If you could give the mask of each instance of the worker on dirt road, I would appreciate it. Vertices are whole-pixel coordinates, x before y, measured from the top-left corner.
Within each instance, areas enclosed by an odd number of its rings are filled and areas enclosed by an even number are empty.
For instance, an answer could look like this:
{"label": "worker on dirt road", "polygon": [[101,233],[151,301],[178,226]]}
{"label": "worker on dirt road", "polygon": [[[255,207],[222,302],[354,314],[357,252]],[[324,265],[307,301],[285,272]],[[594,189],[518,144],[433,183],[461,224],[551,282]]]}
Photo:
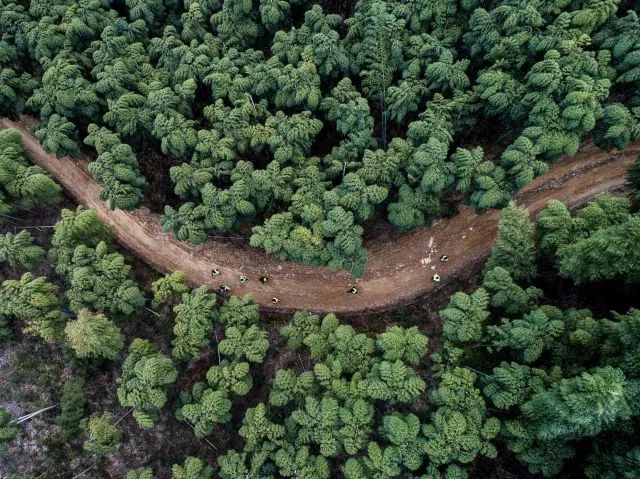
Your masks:
{"label": "worker on dirt road", "polygon": [[443,262],[448,262],[448,256],[446,255],[442,255],[440,259]]}
{"label": "worker on dirt road", "polygon": [[353,294],[357,294],[358,292],[357,288],[355,286],[353,287],[348,291]]}
{"label": "worker on dirt road", "polygon": [[272,301],[273,304],[275,304],[279,302],[280,301],[279,298],[275,297],[273,297],[271,301]]}
{"label": "worker on dirt road", "polygon": [[436,282],[439,282],[441,278],[440,277],[437,273],[433,275],[432,280]]}
{"label": "worker on dirt road", "polygon": [[226,284],[222,284],[219,289],[223,292],[228,292],[232,289]]}
{"label": "worker on dirt road", "polygon": [[261,276],[259,279],[259,280],[262,284],[266,284],[268,281],[268,277],[266,276]]}
{"label": "worker on dirt road", "polygon": [[214,276],[219,276],[221,274],[219,269],[218,268],[214,268],[213,270],[212,268],[211,275]]}
{"label": "worker on dirt road", "polygon": [[246,276],[244,275],[240,275],[239,281],[242,283],[244,283],[248,280]]}

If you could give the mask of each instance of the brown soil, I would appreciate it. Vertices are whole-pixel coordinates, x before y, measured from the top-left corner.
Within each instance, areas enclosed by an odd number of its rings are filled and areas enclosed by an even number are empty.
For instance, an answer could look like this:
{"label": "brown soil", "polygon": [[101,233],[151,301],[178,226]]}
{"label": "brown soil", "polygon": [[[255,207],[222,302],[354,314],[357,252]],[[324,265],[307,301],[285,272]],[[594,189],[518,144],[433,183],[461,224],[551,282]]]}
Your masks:
{"label": "brown soil", "polygon": [[[231,287],[231,294],[238,296],[251,293],[264,310],[282,313],[300,310],[357,315],[372,313],[442,295],[455,282],[477,271],[489,254],[495,237],[500,212],[493,210],[478,214],[468,207],[462,207],[455,218],[437,221],[432,227],[412,231],[402,235],[378,235],[365,243],[370,257],[364,277],[357,280],[345,272],[332,273],[324,268],[315,268],[277,259],[249,246],[247,240],[213,239],[199,246],[178,241],[171,235],[163,232],[159,223],[159,216],[144,208],[131,212],[110,209],[99,197],[100,186],[86,172],[86,160],[75,161],[66,157],[59,159],[43,150],[28,128],[29,119],[24,118],[18,123],[5,118],[0,121],[1,128],[17,128],[22,132],[25,145],[32,153],[32,160],[45,169],[79,202],[96,211],[103,222],[111,227],[119,242],[136,255],[162,272],[183,270],[191,283],[218,289],[223,282]],[[608,153],[587,144],[577,155],[563,159],[552,166],[548,173],[534,181],[517,195],[516,201],[535,215],[551,199],[561,200],[572,208],[582,205],[599,192],[611,192],[624,188],[627,169],[640,151],[640,144],[634,144],[622,153]],[[221,276],[211,277],[211,268],[220,268]],[[262,275],[268,276],[269,282],[264,285],[257,280]],[[430,279],[437,272],[443,280],[437,283]],[[447,263],[440,262],[439,257],[445,253],[450,259]],[[347,291],[356,284],[359,294],[351,294]],[[250,280],[243,284],[238,280],[242,273]],[[270,301],[275,296],[281,301],[274,305]]]}

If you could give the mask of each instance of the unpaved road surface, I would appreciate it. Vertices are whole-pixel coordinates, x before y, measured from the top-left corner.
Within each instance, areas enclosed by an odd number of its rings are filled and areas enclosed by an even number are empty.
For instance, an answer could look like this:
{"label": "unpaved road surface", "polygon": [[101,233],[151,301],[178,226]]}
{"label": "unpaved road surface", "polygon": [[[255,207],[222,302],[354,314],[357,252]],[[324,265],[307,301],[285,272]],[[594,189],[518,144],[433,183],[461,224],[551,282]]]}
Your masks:
{"label": "unpaved road surface", "polygon": [[[369,259],[364,277],[356,280],[345,272],[331,273],[323,268],[308,267],[288,261],[281,261],[249,246],[247,241],[211,240],[201,245],[194,245],[176,240],[173,235],[162,232],[158,216],[145,208],[132,212],[109,209],[107,204],[99,198],[100,187],[86,171],[86,164],[66,157],[59,159],[44,150],[26,126],[28,118],[18,123],[4,118],[0,122],[2,128],[14,127],[22,132],[24,144],[31,152],[32,160],[45,169],[80,203],[95,210],[103,222],[111,228],[119,242],[133,253],[162,272],[182,270],[193,285],[204,285],[217,290],[223,282],[231,287],[231,294],[240,296],[251,292],[266,311],[287,312],[300,309],[318,312],[332,312],[355,315],[377,312],[396,306],[409,304],[421,298],[443,293],[446,286],[476,270],[488,256],[495,239],[499,212],[494,210],[478,214],[468,207],[462,207],[459,214],[451,219],[438,221],[431,227],[400,234],[388,233],[366,241]],[[587,144],[577,155],[555,163],[546,175],[540,177],[518,194],[516,200],[534,215],[551,199],[561,200],[572,208],[582,205],[599,192],[620,190],[624,187],[627,170],[640,151],[640,144],[634,144],[622,153],[608,153]],[[211,268],[220,268],[221,276],[211,277]],[[264,275],[269,276],[268,284],[261,284],[258,279]],[[438,284],[431,279],[436,272],[442,278]],[[250,278],[245,284],[239,282],[240,274]],[[450,258],[445,264],[439,260],[444,253]],[[357,295],[347,292],[353,286],[357,286]],[[272,297],[280,298],[280,302],[272,304]]]}

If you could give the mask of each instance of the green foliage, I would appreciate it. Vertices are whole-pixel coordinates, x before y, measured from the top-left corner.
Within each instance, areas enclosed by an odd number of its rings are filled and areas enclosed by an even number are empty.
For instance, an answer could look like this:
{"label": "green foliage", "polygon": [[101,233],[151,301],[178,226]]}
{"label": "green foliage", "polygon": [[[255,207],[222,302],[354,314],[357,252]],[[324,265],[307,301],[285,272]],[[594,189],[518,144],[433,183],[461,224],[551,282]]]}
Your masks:
{"label": "green foliage", "polygon": [[129,277],[130,265],[126,264],[123,255],[111,251],[106,243],[100,242],[93,248],[81,244],[74,249],[67,275],[69,286],[66,292],[70,307],[73,311],[78,311],[84,308],[89,308],[114,313],[131,314],[143,306],[145,300],[143,294]]}
{"label": "green foliage", "polygon": [[85,384],[83,377],[74,377],[67,380],[64,384],[60,402],[61,412],[58,418],[58,423],[61,427],[64,441],[68,442],[75,438],[81,430],[81,423],[85,415],[84,409],[85,407],[85,396],[84,392]]}
{"label": "green foliage", "polygon": [[91,453],[96,453],[100,455],[108,454],[115,451],[119,448],[122,437],[122,433],[113,423],[113,418],[111,414],[106,412],[102,414],[93,413],[86,423],[86,439],[83,446],[85,450]]}
{"label": "green foliage", "polygon": [[196,436],[201,437],[211,434],[214,423],[227,423],[231,418],[230,412],[231,406],[231,402],[224,391],[209,388],[203,383],[196,383],[193,388],[191,395],[185,400],[190,401],[176,411],[177,419],[186,420],[193,426]]}
{"label": "green foliage", "polygon": [[43,203],[54,203],[59,200],[61,188],[42,169],[36,166],[31,166],[27,160],[27,153],[22,143],[22,138],[19,132],[13,128],[0,131],[0,191],[19,202],[22,207],[28,209]]}
{"label": "green foliage", "polygon": [[264,331],[260,329],[255,325],[245,328],[239,328],[235,326],[228,327],[225,331],[225,338],[220,342],[218,346],[220,353],[231,357],[236,360],[246,359],[248,361],[256,363],[262,363],[269,347],[269,342]]}
{"label": "green foliage", "polygon": [[136,469],[130,470],[127,474],[126,479],[155,479],[153,472],[150,468],[141,467]]}
{"label": "green foliage", "polygon": [[189,457],[185,460],[184,465],[174,464],[171,470],[173,479],[212,479],[214,470],[199,459],[194,457]]}
{"label": "green foliage", "polygon": [[102,199],[108,201],[111,208],[134,209],[141,203],[147,183],[139,170],[137,159],[130,146],[121,142],[119,137],[105,128],[100,128],[94,124],[88,126],[88,135],[84,142],[97,150],[98,154],[97,160],[89,164],[89,171],[92,175],[103,187],[100,195]]}
{"label": "green foliage", "polygon": [[65,327],[65,334],[67,342],[78,358],[97,358],[114,359],[124,347],[124,338],[119,328],[105,316],[101,314],[93,314],[89,311],[84,309],[78,312],[77,319],[68,322]]}
{"label": "green foliage", "polygon": [[172,354],[177,360],[187,360],[198,357],[203,348],[209,343],[208,336],[213,328],[213,321],[216,317],[215,300],[215,295],[209,293],[206,287],[202,286],[188,293],[183,293],[181,302],[174,307],[175,319],[174,334]]}
{"label": "green foliage", "polygon": [[4,407],[0,407],[0,453],[5,452],[7,448],[7,444],[11,441],[17,436],[18,430],[17,426],[11,423],[14,421],[12,416]]}
{"label": "green foliage", "polygon": [[378,348],[384,351],[383,358],[389,361],[395,361],[400,360],[406,364],[416,366],[426,353],[428,344],[428,338],[420,333],[416,326],[406,329],[396,326],[387,328],[386,332],[379,335],[376,343]]}
{"label": "green foliage", "polygon": [[26,323],[24,332],[42,337],[46,341],[52,341],[61,337],[66,319],[60,310],[61,304],[60,296],[55,285],[47,282],[45,277],[34,278],[30,273],[26,273],[18,280],[8,280],[3,283],[0,292],[0,301],[2,316],[18,318]]}
{"label": "green foliage", "polygon": [[488,417],[485,403],[479,391],[475,386],[476,375],[471,371],[460,368],[455,368],[442,374],[439,387],[432,393],[432,401],[439,407],[432,415],[431,422],[424,427],[423,431],[427,439],[426,448],[426,453],[430,461],[438,465],[459,462],[463,464],[473,461],[478,455],[483,455],[494,459],[497,455],[497,451],[491,440],[495,438],[500,429],[499,419]]}
{"label": "green foliage", "polygon": [[534,230],[529,218],[528,211],[512,203],[503,210],[501,219],[498,228],[498,237],[490,258],[486,265],[486,269],[490,270],[498,266],[507,270],[516,281],[528,280],[536,275],[535,258]]}
{"label": "green foliage", "polygon": [[170,304],[179,300],[183,294],[188,292],[189,288],[185,281],[186,277],[185,273],[181,271],[174,271],[174,272],[166,275],[153,282],[151,286],[153,294],[152,306],[158,307],[162,304],[168,303]]}
{"label": "green foliage", "polygon": [[133,408],[133,416],[141,427],[148,428],[153,426],[156,412],[163,407],[167,400],[166,389],[176,380],[177,372],[169,358],[158,352],[153,344],[146,340],[135,338],[129,346],[129,354],[122,366],[122,373],[118,380],[118,387],[117,392],[119,401],[122,406]]}
{"label": "green foliage", "polygon": [[466,293],[458,292],[451,296],[448,306],[443,310],[439,312],[444,322],[443,331],[443,335],[445,339],[456,343],[465,343],[479,340],[482,336],[484,324],[489,315],[488,309],[489,296],[484,289],[480,288],[471,295],[467,295]]}
{"label": "green foliage", "polygon": [[25,268],[32,269],[38,265],[44,257],[45,253],[44,249],[37,245],[33,245],[33,238],[27,230],[21,230],[18,234],[7,233],[0,236],[0,261],[7,261],[13,267],[21,266]]}

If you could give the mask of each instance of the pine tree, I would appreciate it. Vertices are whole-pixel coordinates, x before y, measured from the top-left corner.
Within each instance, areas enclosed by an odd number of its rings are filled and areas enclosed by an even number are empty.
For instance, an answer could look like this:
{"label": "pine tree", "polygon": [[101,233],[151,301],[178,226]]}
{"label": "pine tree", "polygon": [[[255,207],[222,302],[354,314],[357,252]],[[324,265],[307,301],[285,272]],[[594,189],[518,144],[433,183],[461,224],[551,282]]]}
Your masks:
{"label": "pine tree", "polygon": [[136,469],[130,470],[127,474],[126,479],[156,479],[151,468],[142,467]]}
{"label": "pine tree", "polygon": [[68,442],[75,438],[81,430],[81,423],[84,417],[85,397],[84,391],[85,383],[83,377],[74,377],[67,380],[64,384],[60,401],[61,412],[57,422],[61,427],[64,441]]}
{"label": "pine tree", "polygon": [[213,479],[213,472],[212,468],[199,459],[194,457],[187,457],[184,463],[184,465],[174,464],[171,469],[172,473],[172,479]]}
{"label": "pine tree", "polygon": [[260,321],[259,306],[255,303],[252,295],[248,294],[241,298],[233,296],[225,303],[220,307],[219,316],[218,318],[219,322],[227,327],[233,326],[242,329],[254,325],[258,326]]}
{"label": "pine tree", "polygon": [[105,316],[101,314],[93,314],[89,311],[84,309],[79,311],[76,319],[67,323],[65,327],[65,334],[67,342],[78,358],[97,358],[114,359],[124,347],[124,338],[119,328],[110,320]]}
{"label": "pine tree", "polygon": [[13,422],[13,417],[4,407],[0,407],[0,453],[5,452],[7,448],[7,444],[11,441],[17,436],[18,430],[17,426]]}
{"label": "pine tree", "polygon": [[44,257],[45,253],[44,249],[37,245],[33,245],[33,237],[25,230],[21,230],[18,234],[7,233],[0,236],[0,261],[7,261],[13,267],[21,266],[28,269],[33,269],[41,262]]}
{"label": "pine tree", "polygon": [[186,420],[193,426],[196,436],[201,437],[211,434],[214,423],[226,423],[230,421],[231,417],[230,411],[231,407],[231,402],[225,392],[207,387],[204,383],[197,383],[193,386],[191,394],[184,398],[186,403],[176,411],[176,417],[181,420]]}
{"label": "pine tree", "polygon": [[70,269],[67,274],[67,278],[69,285],[66,294],[71,309],[75,311],[86,308],[128,315],[141,308],[145,300],[142,293],[134,282],[129,277],[130,265],[126,264],[124,257],[119,253],[111,251],[106,243],[100,241],[94,249],[81,244],[74,249],[71,259]]}
{"label": "pine tree", "polygon": [[108,454],[115,451],[119,448],[122,436],[121,431],[113,424],[113,416],[106,412],[102,414],[96,413],[91,416],[86,423],[86,439],[83,446],[85,450],[91,453],[95,453],[102,455]]}
{"label": "pine tree", "polygon": [[27,160],[27,153],[22,143],[21,134],[16,130],[11,128],[0,131],[0,186],[11,197],[19,201],[22,207],[29,209],[42,203],[54,203],[59,200],[61,188],[40,168],[36,166],[31,166]]}
{"label": "pine tree", "polygon": [[218,347],[221,354],[229,356],[238,361],[244,359],[251,362],[258,363],[262,363],[269,348],[269,342],[267,338],[266,333],[255,325],[241,329],[234,326],[228,327],[225,331],[225,338],[219,343]]}
{"label": "pine tree", "polygon": [[426,353],[428,344],[428,338],[420,333],[416,326],[406,329],[396,326],[387,328],[386,332],[379,335],[376,342],[378,348],[382,350],[384,359],[388,361],[394,361],[399,360],[409,365],[417,366]]}
{"label": "pine tree", "polygon": [[432,400],[439,408],[431,415],[431,422],[423,427],[423,432],[427,439],[426,452],[430,461],[437,465],[444,465],[458,462],[464,464],[472,462],[478,455],[483,455],[494,459],[497,455],[497,451],[491,440],[495,438],[500,429],[499,419],[488,417],[485,403],[479,390],[475,388],[476,375],[467,369],[455,368],[442,374],[440,385],[432,394]]}
{"label": "pine tree", "polygon": [[60,310],[61,302],[56,286],[47,282],[45,277],[34,278],[30,273],[26,273],[18,280],[8,280],[3,283],[0,292],[0,300],[3,315],[18,318],[26,322],[24,332],[38,335],[46,341],[52,341],[59,338],[62,334],[66,319]]}
{"label": "pine tree", "polygon": [[172,354],[177,360],[188,360],[197,357],[208,343],[208,336],[213,328],[213,322],[218,314],[215,308],[215,295],[209,293],[206,287],[202,286],[188,293],[183,293],[181,302],[174,307],[175,319],[174,334]]}
{"label": "pine tree", "polygon": [[172,304],[180,299],[183,294],[188,292],[190,290],[185,281],[186,275],[183,271],[174,271],[173,273],[165,275],[152,283],[153,298],[152,303],[153,307],[158,307],[163,304],[167,303]]}
{"label": "pine tree", "polygon": [[120,404],[124,407],[130,407],[134,409],[133,416],[141,427],[148,428],[153,426],[156,412],[163,407],[167,400],[166,389],[176,380],[177,372],[169,358],[158,352],[153,344],[146,340],[135,338],[129,346],[129,354],[122,366],[122,373],[117,382],[119,386],[117,392]]}
{"label": "pine tree", "polygon": [[502,311],[508,315],[517,315],[529,312],[538,300],[542,297],[543,293],[540,289],[530,286],[525,289],[516,284],[508,271],[503,268],[498,266],[488,271],[485,275],[482,284],[482,288],[490,295],[489,306],[493,309],[497,309]]}
{"label": "pine tree", "polygon": [[499,266],[507,270],[516,281],[528,280],[536,275],[535,258],[535,245],[533,237],[534,230],[529,218],[528,211],[512,203],[503,210],[501,219],[498,228],[498,236],[496,244],[492,250],[491,256],[485,267],[487,271]]}
{"label": "pine tree", "polygon": [[443,331],[443,335],[446,340],[456,343],[464,343],[477,341],[481,339],[484,331],[484,326],[489,314],[488,308],[489,296],[483,288],[479,288],[471,295],[467,295],[466,293],[458,292],[451,296],[448,306],[444,310],[440,311],[440,315],[444,322]]}

